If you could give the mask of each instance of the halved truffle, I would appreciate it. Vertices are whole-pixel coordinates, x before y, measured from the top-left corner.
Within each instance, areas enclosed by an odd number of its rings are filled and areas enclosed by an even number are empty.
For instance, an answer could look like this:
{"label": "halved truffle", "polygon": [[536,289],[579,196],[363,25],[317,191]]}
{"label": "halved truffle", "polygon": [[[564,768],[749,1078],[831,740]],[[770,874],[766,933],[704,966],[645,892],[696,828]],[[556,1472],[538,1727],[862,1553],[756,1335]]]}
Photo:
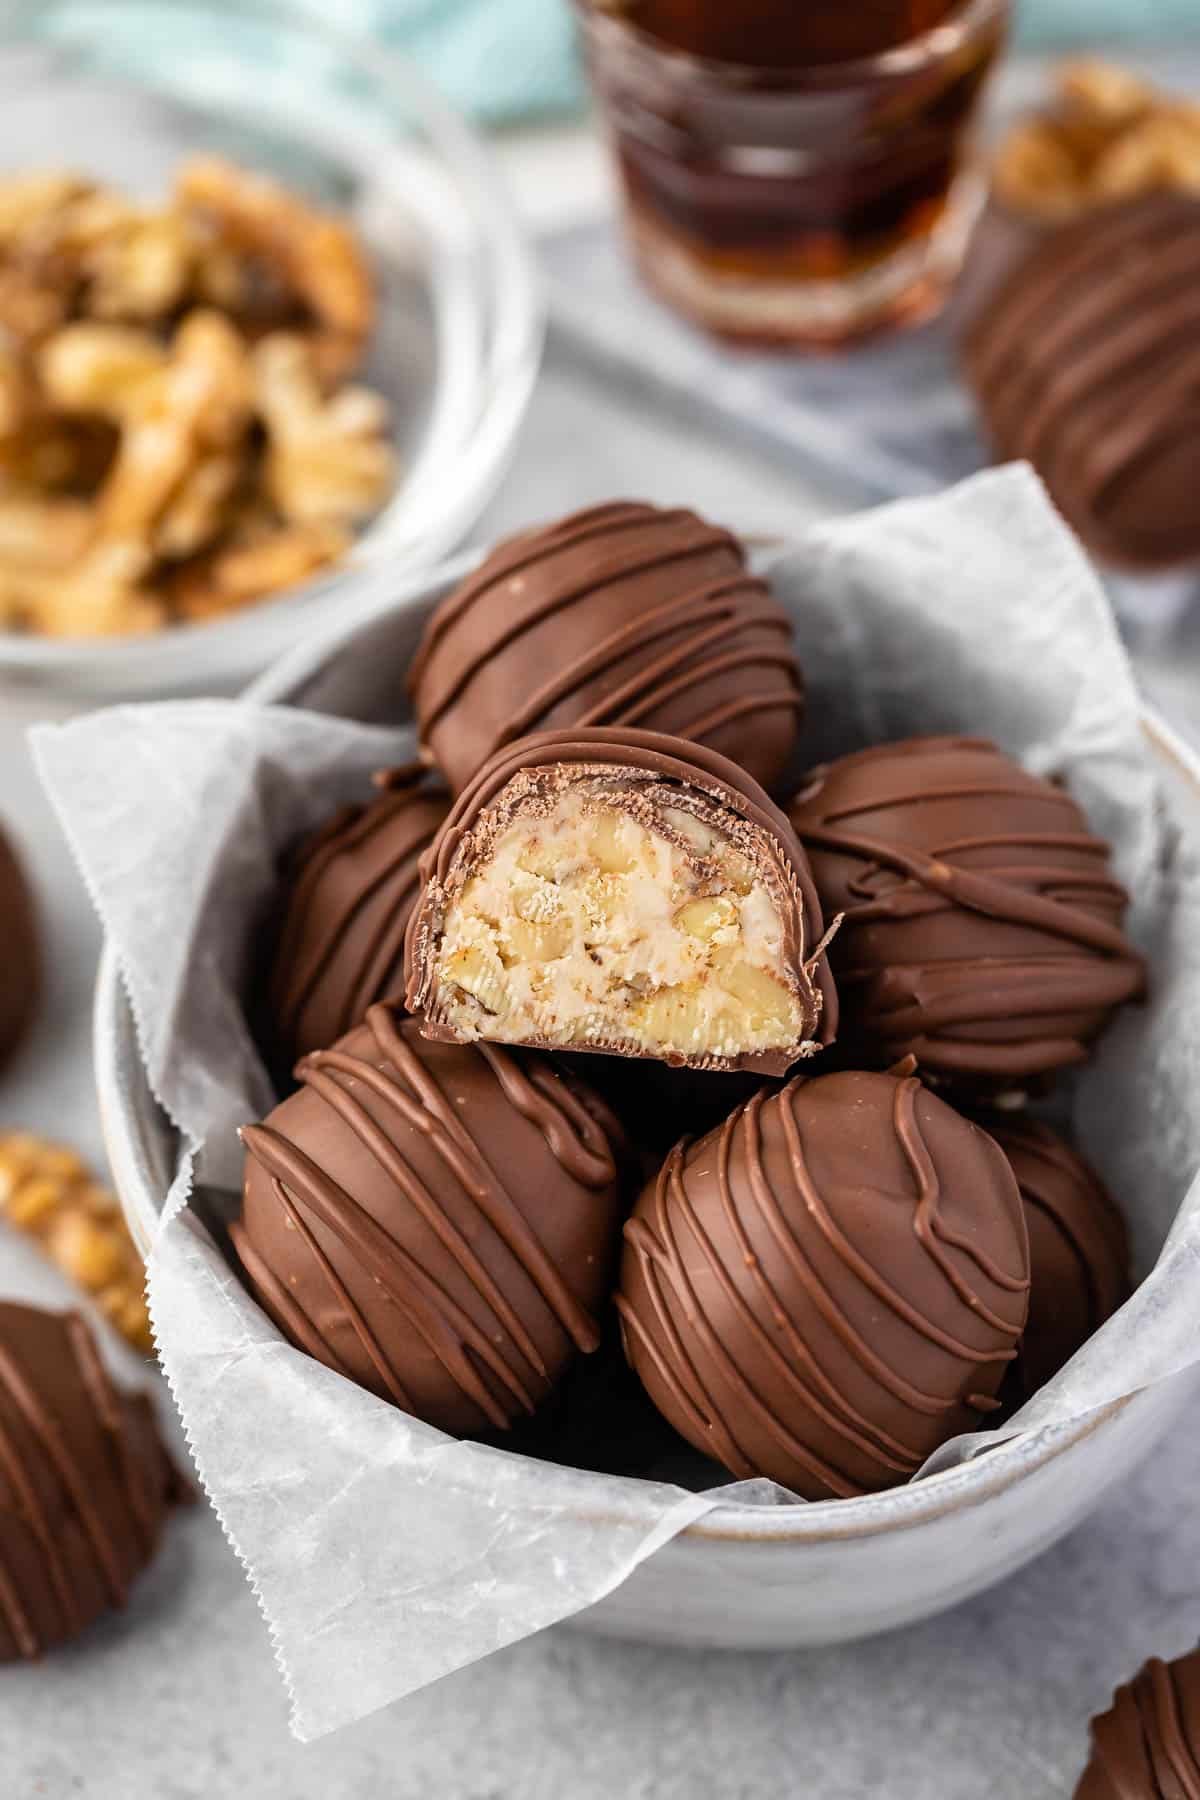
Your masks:
{"label": "halved truffle", "polygon": [[1007,1158],[989,1137],[908,1075],[854,1072],[792,1081],[777,1093],[757,1095],[705,1138],[677,1146],[640,1198],[628,1225],[617,1305],[628,1357],[661,1412],[683,1436],[739,1477],[767,1475],[806,1498],[846,1497],[902,1483],[949,1437],[975,1428],[994,1400],[1025,1323],[1029,1286],[1028,1245],[1020,1198]]}
{"label": "halved truffle", "polygon": [[340,1044],[311,1055],[297,1068],[301,1088],[243,1134],[246,1154],[243,1212],[230,1235],[255,1295],[286,1337],[318,1360],[424,1421],[456,1434],[504,1428],[544,1400],[576,1350],[592,1351],[600,1341],[595,1315],[608,1297],[620,1226],[620,1129],[598,1096],[539,1056],[518,1057],[495,1047],[430,1043],[410,1020],[381,1004]]}
{"label": "halved truffle", "polygon": [[823,924],[806,860],[785,817],[745,772],[714,752],[658,734],[599,730],[537,734],[494,756],[459,799],[425,860],[428,880],[409,927],[407,1005],[431,1036],[650,1057],[706,1069],[744,1068],[779,1074],[833,1038],[837,1006],[823,950]]}
{"label": "halved truffle", "polygon": [[1020,1095],[1058,1070],[1082,1063],[1116,1007],[1144,992],[1145,967],[1121,929],[1128,897],[1111,875],[1109,845],[1092,831],[1066,788],[1030,773],[984,738],[937,736],[896,741],[852,754],[814,772],[788,811],[809,857],[823,908],[845,917],[830,951],[841,1002],[843,1036],[863,1060],[883,1067],[913,1053],[925,1077],[967,1096]]}
{"label": "halved truffle", "polygon": [[491,755],[524,735],[548,729],[618,726],[657,731],[704,743],[734,758],[768,788],[782,774],[792,752],[805,705],[789,618],[762,580],[749,572],[737,537],[684,509],[612,501],[505,540],[436,608],[409,678],[423,750],[459,793]]}

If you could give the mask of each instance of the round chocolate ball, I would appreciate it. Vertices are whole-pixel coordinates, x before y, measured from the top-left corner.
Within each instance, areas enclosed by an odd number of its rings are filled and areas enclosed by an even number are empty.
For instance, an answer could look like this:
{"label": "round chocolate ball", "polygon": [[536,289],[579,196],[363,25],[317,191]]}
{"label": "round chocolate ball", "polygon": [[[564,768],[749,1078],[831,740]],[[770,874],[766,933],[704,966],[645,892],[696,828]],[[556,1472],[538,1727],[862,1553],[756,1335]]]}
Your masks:
{"label": "round chocolate ball", "polygon": [[986,1121],[986,1129],[1007,1155],[1023,1199],[1030,1244],[1031,1284],[1029,1315],[1013,1374],[1016,1396],[1022,1400],[1044,1385],[1127,1298],[1131,1289],[1129,1244],[1123,1218],[1095,1172],[1073,1148],[1045,1124],[1007,1117]]}
{"label": "round chocolate ball", "polygon": [[948,1438],[973,1428],[990,1409],[1025,1322],[1029,1283],[1028,1246],[1019,1193],[1007,1160],[991,1139],[908,1075],[854,1072],[791,1082],[774,1094],[760,1093],[699,1142],[679,1144],[641,1196],[627,1226],[618,1304],[627,1355],[660,1411],[683,1436],[739,1477],[766,1475],[809,1499],[859,1495],[903,1482]]}
{"label": "round chocolate ball", "polygon": [[1200,338],[1200,201],[1195,194],[1155,192],[1092,213],[1047,235],[1011,273],[968,334],[966,365],[988,434],[1001,458],[1028,458],[1041,473],[1060,511],[1094,553],[1118,564],[1151,569],[1200,560],[1200,510],[1196,505],[1200,444],[1196,345]]}
{"label": "round chocolate ball", "polygon": [[1121,930],[1128,897],[1111,875],[1109,846],[1089,831],[1086,818],[1064,787],[1029,773],[986,739],[944,736],[902,740],[850,755],[816,771],[792,803],[789,813],[809,857],[825,918],[845,915],[828,952],[840,999],[841,1035],[863,1060],[883,1066],[914,1054],[924,1076],[967,1096],[1020,1095],[1063,1068],[1082,1063],[1117,1006],[1144,991],[1144,966]]}
{"label": "round chocolate ball", "polygon": [[0,1067],[15,1053],[33,1020],[40,988],[41,955],[39,935],[33,896],[17,856],[4,832],[0,829]]}
{"label": "round chocolate ball", "polygon": [[598,1096],[543,1058],[493,1047],[430,1042],[393,1008],[375,1006],[363,1024],[332,1048],[311,1054],[297,1069],[301,1086],[262,1123],[242,1132],[247,1152],[242,1216],[232,1228],[234,1246],[256,1296],[283,1333],[307,1353],[427,1423],[460,1435],[504,1428],[544,1400],[576,1350],[593,1350],[600,1339],[594,1315],[609,1294],[621,1219],[619,1127]]}
{"label": "round chocolate ball", "polygon": [[1200,1649],[1169,1662],[1151,1657],[1129,1684],[1116,1688],[1111,1708],[1091,1721],[1091,1756],[1075,1791],[1075,1800],[1161,1800],[1165,1797],[1200,1795]]}
{"label": "round chocolate ball", "polygon": [[422,785],[419,772],[401,770],[378,777],[382,791],[371,804],[343,809],[301,845],[288,871],[275,940],[267,1002],[267,1030],[273,1053],[286,1068],[306,1053],[329,1046],[361,1022],[371,1004],[403,996],[405,930],[420,889],[419,861],[446,816],[448,799]]}
{"label": "round chocolate ball", "polygon": [[30,1306],[0,1302],[0,1662],[34,1658],[78,1636],[106,1610],[123,1606],[134,1581],[155,1554],[170,1507],[189,1496],[162,1443],[147,1395],[123,1392],[111,1379],[85,1320],[76,1313],[54,1314]]}
{"label": "round chocolate ball", "polygon": [[424,751],[459,793],[489,756],[521,736],[546,729],[626,725],[701,742],[728,755],[768,789],[779,778],[793,751],[803,710],[803,683],[793,648],[790,620],[762,581],[747,572],[743,548],[732,534],[685,510],[614,501],[506,540],[433,612],[409,680]]}

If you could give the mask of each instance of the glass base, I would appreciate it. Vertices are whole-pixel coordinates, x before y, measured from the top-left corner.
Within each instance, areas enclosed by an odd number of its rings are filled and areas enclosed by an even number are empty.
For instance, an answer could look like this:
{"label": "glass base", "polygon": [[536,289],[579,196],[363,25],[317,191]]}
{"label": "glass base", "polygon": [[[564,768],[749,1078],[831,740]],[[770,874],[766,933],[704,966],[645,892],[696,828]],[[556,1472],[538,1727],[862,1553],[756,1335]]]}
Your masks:
{"label": "glass base", "polygon": [[699,327],[725,341],[758,348],[833,352],[887,333],[921,324],[940,312],[956,280],[985,198],[985,181],[977,170],[960,174],[933,228],[908,240],[852,277],[771,280],[717,269],[689,242],[638,207],[627,208],[627,226],[636,263],[644,280],[660,298]]}

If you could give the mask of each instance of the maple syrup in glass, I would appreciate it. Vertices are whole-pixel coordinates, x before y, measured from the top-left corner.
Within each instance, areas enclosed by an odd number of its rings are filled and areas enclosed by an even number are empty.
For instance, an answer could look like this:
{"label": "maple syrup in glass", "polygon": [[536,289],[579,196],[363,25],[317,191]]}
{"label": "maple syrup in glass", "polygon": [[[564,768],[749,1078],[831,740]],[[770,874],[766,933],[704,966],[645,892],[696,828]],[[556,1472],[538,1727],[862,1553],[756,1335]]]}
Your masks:
{"label": "maple syrup in glass", "polygon": [[631,246],[644,277],[663,298],[701,325],[727,339],[785,346],[835,348],[936,312],[958,272],[985,190],[973,139],[980,94],[1003,46],[1011,0],[643,0],[576,0],[592,82],[604,112],[619,169]]}

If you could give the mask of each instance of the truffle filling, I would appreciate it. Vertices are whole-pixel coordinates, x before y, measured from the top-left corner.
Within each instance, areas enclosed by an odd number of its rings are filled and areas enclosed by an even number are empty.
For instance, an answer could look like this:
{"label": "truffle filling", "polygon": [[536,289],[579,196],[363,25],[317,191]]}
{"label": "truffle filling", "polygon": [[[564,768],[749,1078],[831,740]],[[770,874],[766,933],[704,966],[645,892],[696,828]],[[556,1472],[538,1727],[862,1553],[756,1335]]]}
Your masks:
{"label": "truffle filling", "polygon": [[576,782],[541,807],[513,818],[446,908],[435,973],[437,1011],[462,1037],[571,1046],[618,1047],[660,1058],[725,1058],[798,1046],[807,1034],[796,972],[788,968],[780,909],[786,892],[777,873],[760,871],[711,818],[691,811],[677,789],[631,787],[595,778]]}

